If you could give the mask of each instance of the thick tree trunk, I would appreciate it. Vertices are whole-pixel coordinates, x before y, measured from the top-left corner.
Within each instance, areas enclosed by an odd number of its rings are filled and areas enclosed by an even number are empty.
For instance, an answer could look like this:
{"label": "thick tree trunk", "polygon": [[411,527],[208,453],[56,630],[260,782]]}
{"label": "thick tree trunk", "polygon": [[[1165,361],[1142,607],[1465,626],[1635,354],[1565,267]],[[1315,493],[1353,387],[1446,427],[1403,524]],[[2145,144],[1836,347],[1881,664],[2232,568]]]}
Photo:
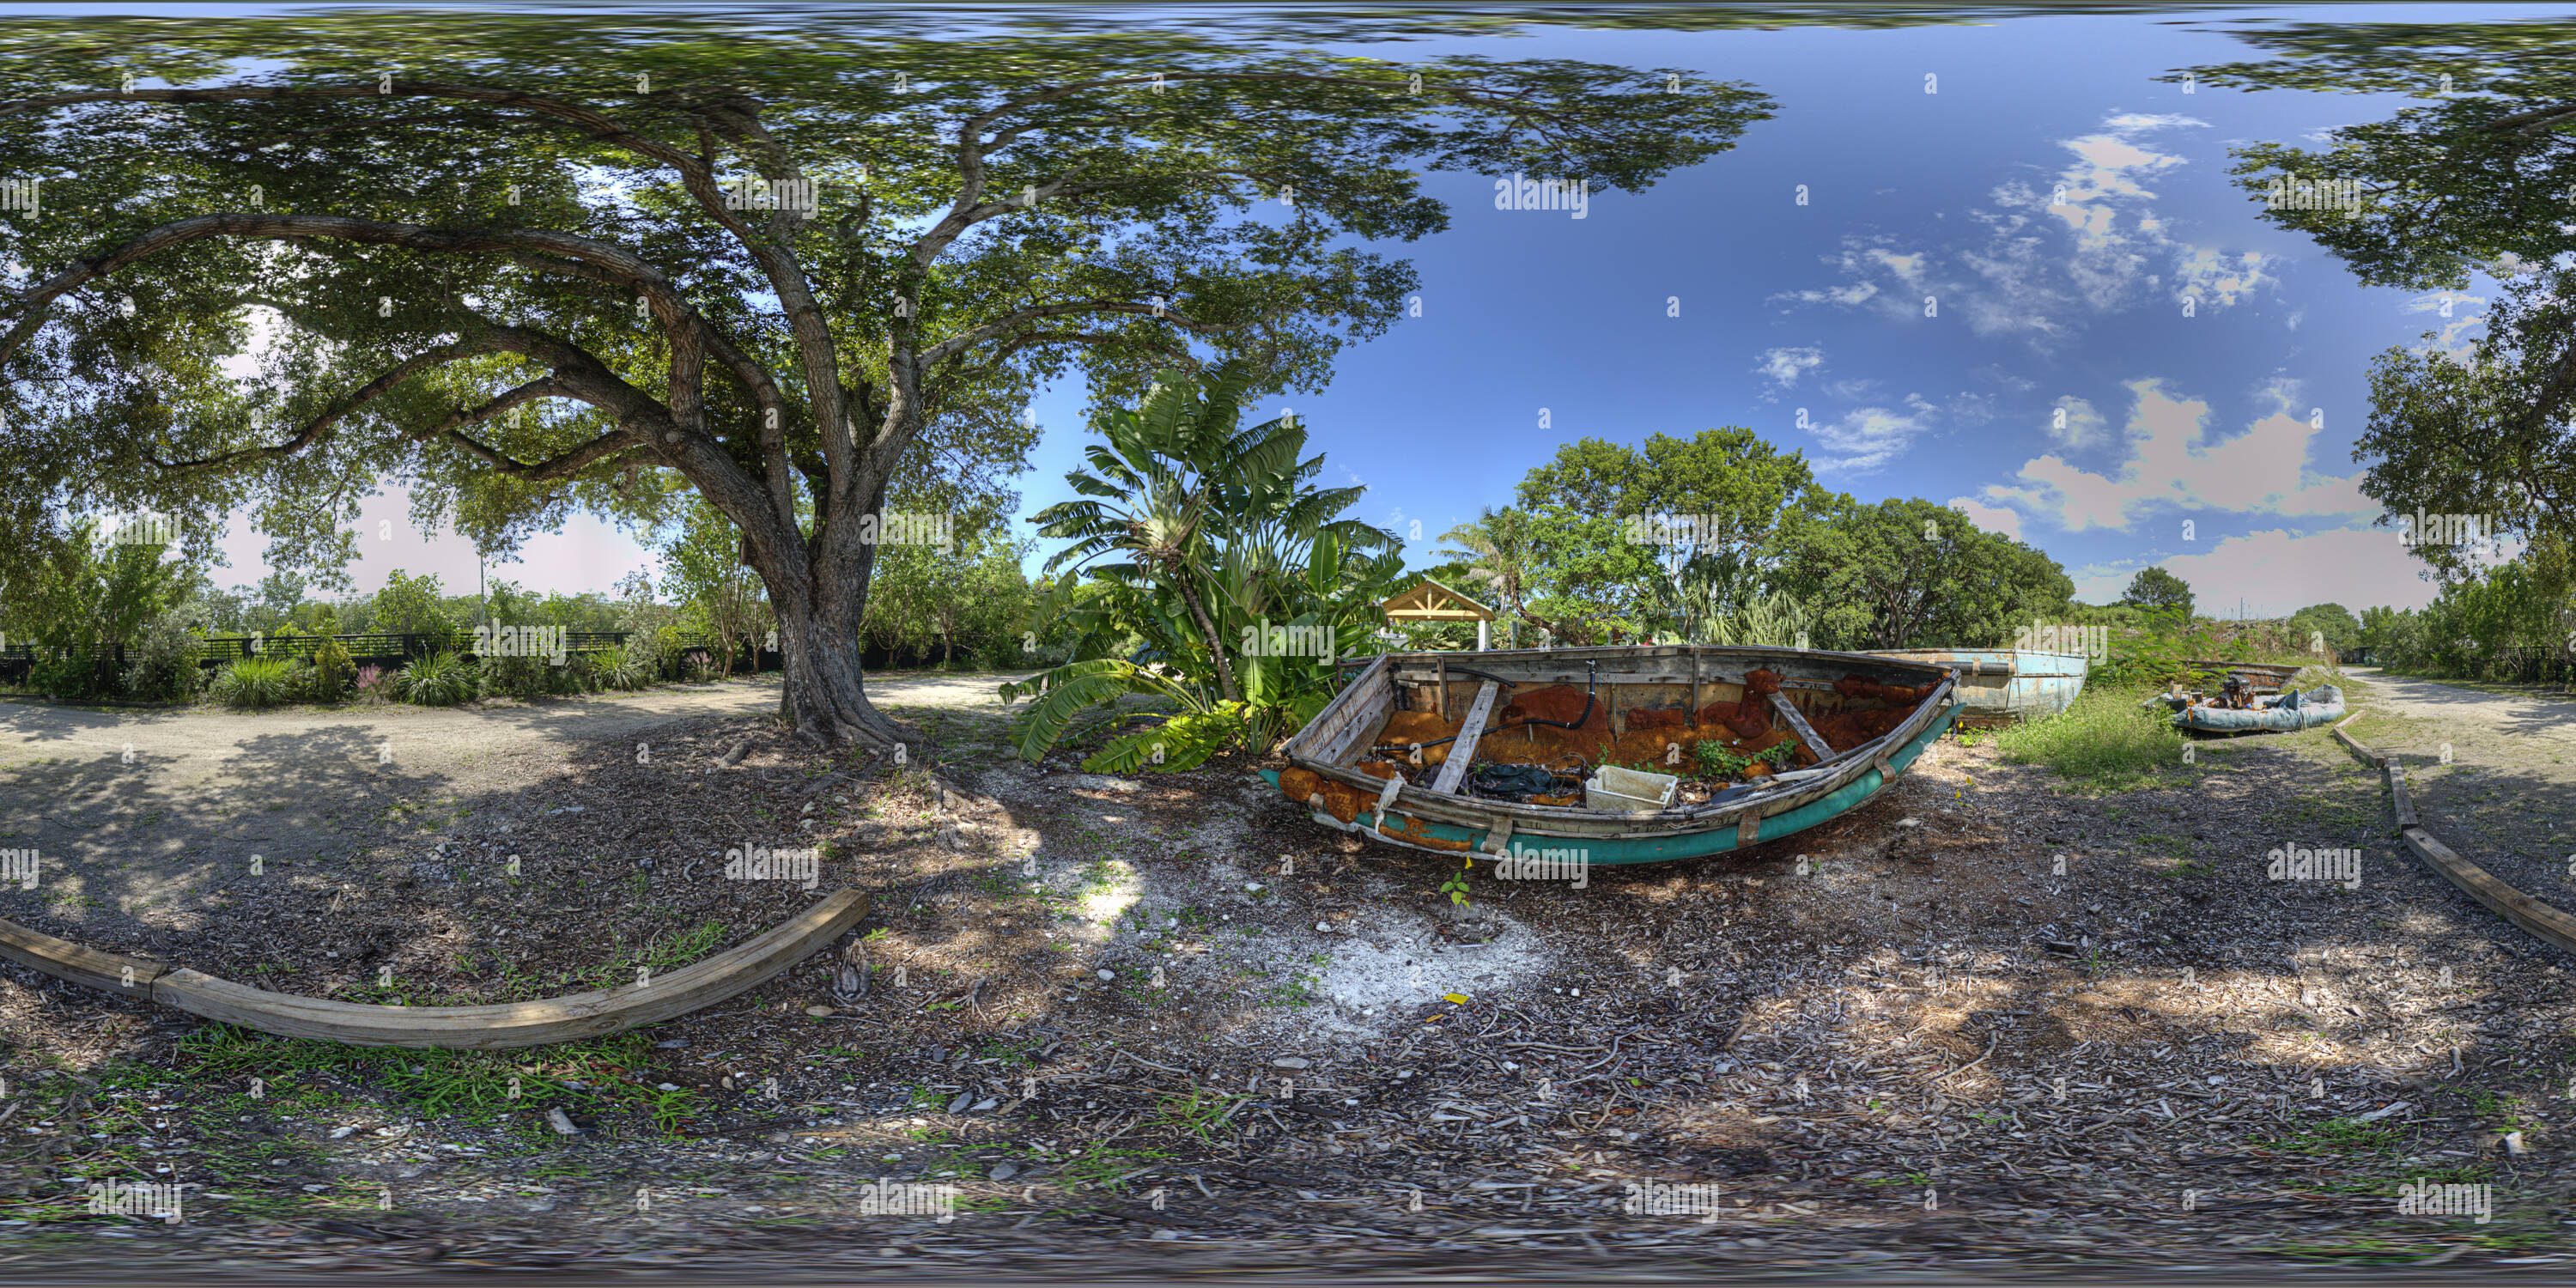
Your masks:
{"label": "thick tree trunk", "polygon": [[783,690],[799,736],[824,746],[855,744],[875,748],[918,742],[874,708],[867,697],[860,667],[861,640],[852,622],[856,615],[842,611],[817,611],[809,605],[780,605],[780,636]]}
{"label": "thick tree trunk", "polygon": [[[916,758],[929,750],[927,743],[877,711],[867,697],[861,662],[864,643],[861,628],[875,547],[859,537],[856,523],[845,522],[813,542],[775,542],[765,551],[746,551],[755,557],[775,551],[772,561],[785,567],[754,567],[764,581],[777,617],[782,677],[782,709],[800,739],[820,747],[856,746],[879,750],[907,744]],[[882,495],[881,483],[872,490],[871,509]]]}

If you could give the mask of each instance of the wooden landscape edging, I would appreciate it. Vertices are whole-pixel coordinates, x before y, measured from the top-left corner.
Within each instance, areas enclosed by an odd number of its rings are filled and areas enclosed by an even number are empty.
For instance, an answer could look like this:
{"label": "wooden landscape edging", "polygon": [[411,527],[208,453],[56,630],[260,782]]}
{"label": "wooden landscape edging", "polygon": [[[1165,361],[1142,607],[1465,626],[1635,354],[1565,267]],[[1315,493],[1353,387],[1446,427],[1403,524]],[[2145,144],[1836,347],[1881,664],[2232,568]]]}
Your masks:
{"label": "wooden landscape edging", "polygon": [[2392,758],[2353,739],[2342,727],[2360,716],[2358,712],[2332,728],[2334,735],[2365,763],[2381,770],[2387,783],[2400,836],[2407,848],[2435,871],[2471,897],[2520,928],[2570,954],[2576,954],[2576,916],[2527,895],[2449,848],[2421,824],[2402,767],[2392,763]]}
{"label": "wooden landscape edging", "polygon": [[644,983],[529,1002],[457,1007],[406,1007],[320,1000],[262,990],[164,963],[105,953],[0,919],[0,957],[70,981],[111,992],[142,993],[156,1003],[285,1037],[325,1039],[355,1045],[489,1050],[532,1046],[612,1033],[693,1012],[764,983],[854,927],[872,908],[871,896],[843,888],[744,944]]}

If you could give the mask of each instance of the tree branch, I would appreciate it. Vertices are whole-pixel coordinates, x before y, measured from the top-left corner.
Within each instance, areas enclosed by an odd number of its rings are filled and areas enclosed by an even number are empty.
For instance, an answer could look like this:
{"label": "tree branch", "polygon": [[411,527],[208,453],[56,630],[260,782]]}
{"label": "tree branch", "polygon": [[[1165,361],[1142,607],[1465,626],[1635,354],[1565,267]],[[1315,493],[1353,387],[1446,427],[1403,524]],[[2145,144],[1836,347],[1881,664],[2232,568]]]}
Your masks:
{"label": "tree branch", "polygon": [[376,400],[422,371],[460,358],[493,351],[498,345],[468,341],[435,347],[400,362],[309,421],[288,441],[261,447],[247,448],[189,461],[163,461],[146,450],[144,460],[165,471],[187,471],[216,468],[247,458],[282,459],[298,454],[320,440],[329,429],[366,404]]}

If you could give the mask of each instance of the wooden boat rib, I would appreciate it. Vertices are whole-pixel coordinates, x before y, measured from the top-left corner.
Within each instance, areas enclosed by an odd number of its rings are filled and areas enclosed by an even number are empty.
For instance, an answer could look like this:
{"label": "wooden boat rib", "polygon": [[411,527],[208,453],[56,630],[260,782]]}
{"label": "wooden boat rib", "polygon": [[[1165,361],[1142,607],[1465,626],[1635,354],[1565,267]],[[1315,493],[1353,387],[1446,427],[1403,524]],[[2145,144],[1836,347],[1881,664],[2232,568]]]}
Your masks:
{"label": "wooden boat rib", "polygon": [[[1553,846],[1585,850],[1588,863],[1623,864],[1705,856],[1784,837],[1841,814],[1892,782],[1952,724],[1959,710],[1952,667],[1862,654],[1745,646],[1656,646],[1383,655],[1369,661],[1332,703],[1282,748],[1290,766],[1366,799],[1349,819],[1315,808],[1317,821],[1410,848],[1448,853]],[[1615,740],[1633,731],[1669,733],[1686,744],[1706,712],[1745,700],[1747,676],[1758,670],[1778,677],[1774,706],[1791,698],[1808,719],[1829,722],[1842,713],[1884,712],[1885,734],[1829,746],[1832,754],[1766,781],[1726,788],[1705,802],[1637,814],[1494,799],[1436,787],[1428,766],[1381,777],[1359,767],[1398,711],[1461,713],[1456,744],[1473,744],[1475,760],[1531,764],[1521,730],[1500,717],[1471,732],[1471,704],[1497,681],[1516,687],[1518,700],[1555,686],[1594,687]],[[1836,684],[1861,679],[1909,693],[1900,719],[1889,703],[1846,695]],[[1676,711],[1689,715],[1688,729],[1663,725]],[[1285,771],[1262,771],[1275,786]]]}

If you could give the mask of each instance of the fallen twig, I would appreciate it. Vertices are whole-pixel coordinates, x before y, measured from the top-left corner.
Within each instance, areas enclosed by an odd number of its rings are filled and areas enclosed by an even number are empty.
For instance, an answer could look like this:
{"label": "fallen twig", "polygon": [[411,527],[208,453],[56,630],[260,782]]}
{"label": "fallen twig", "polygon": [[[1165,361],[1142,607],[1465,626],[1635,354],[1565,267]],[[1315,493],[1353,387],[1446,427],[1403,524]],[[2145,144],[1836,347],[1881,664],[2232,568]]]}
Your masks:
{"label": "fallen twig", "polygon": [[1989,1045],[1985,1052],[1975,1060],[1934,1078],[1935,1084],[1981,1065],[1990,1057],[1999,1041],[1999,1034],[1990,1037]]}

